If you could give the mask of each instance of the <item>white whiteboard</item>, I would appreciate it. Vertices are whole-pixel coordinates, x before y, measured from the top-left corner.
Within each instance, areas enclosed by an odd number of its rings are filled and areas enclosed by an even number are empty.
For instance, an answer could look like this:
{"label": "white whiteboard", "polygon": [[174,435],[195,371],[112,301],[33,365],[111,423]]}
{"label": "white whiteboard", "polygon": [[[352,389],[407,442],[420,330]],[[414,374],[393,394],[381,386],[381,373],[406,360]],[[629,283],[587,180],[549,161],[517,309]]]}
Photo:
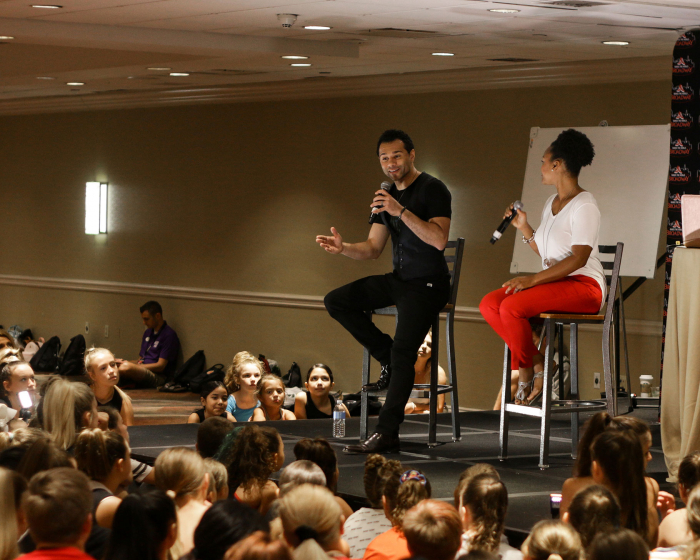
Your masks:
{"label": "white whiteboard", "polygon": [[[666,199],[670,157],[670,124],[664,125],[576,128],[588,136],[594,146],[596,155],[591,165],[582,169],[579,179],[580,186],[595,196],[601,213],[600,244],[613,245],[620,241],[624,242],[621,275],[632,277],[641,276],[653,279],[656,266],[659,236]],[[548,147],[565,128],[536,128],[531,128],[529,149],[522,196],[522,200],[531,227],[538,228],[544,203],[555,191],[554,187],[541,184],[541,158]],[[511,270],[515,274],[538,272],[542,270],[541,258],[522,242],[520,235],[516,235]]]}

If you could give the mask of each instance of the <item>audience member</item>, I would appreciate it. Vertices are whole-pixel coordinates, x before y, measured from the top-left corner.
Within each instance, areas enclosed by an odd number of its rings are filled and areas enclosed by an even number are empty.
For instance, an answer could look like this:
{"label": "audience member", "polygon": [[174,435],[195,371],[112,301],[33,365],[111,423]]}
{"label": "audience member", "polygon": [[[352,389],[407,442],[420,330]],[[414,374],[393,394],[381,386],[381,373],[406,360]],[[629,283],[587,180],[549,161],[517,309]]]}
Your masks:
{"label": "audience member", "polygon": [[460,554],[464,554],[474,549],[481,549],[498,555],[504,560],[520,560],[522,556],[521,552],[502,541],[504,533],[508,502],[508,495],[505,485],[501,482],[499,477],[491,474],[479,474],[470,479],[465,488],[460,501],[461,506],[459,511],[464,531],[460,550]]}
{"label": "audience member", "polygon": [[392,524],[392,528],[373,539],[367,547],[363,559],[368,560],[400,560],[411,556],[402,528],[403,519],[406,512],[421,501],[431,497],[431,490],[429,480],[418,470],[409,470],[400,475],[391,474],[385,481],[382,492],[382,497],[385,514]]}
{"label": "audience member", "polygon": [[195,451],[182,447],[175,447],[164,450],[157,458],[155,462],[155,480],[157,487],[166,492],[173,500],[177,508],[178,539],[171,548],[172,557],[178,558],[190,552],[194,546],[193,539],[194,532],[209,504],[205,502],[209,484],[209,477],[206,471],[204,461]]}
{"label": "audience member", "polygon": [[318,486],[305,484],[294,489],[282,498],[279,509],[279,513],[282,523],[285,539],[294,550],[294,558],[301,560],[327,560],[331,555],[335,558],[347,558],[349,551],[348,544],[342,540],[344,517],[333,495],[328,489]]}
{"label": "audience member", "polygon": [[209,487],[206,499],[212,504],[220,500],[225,500],[229,497],[228,474],[226,467],[218,461],[211,458],[205,458],[204,462],[206,470],[209,475]]}
{"label": "audience member", "polygon": [[338,502],[344,515],[348,518],[353,512],[345,500],[336,495],[339,473],[337,455],[326,439],[318,437],[313,439],[305,438],[300,440],[295,444],[294,451],[296,460],[309,460],[317,464],[323,472],[326,478],[326,486],[335,496],[336,501]]}
{"label": "audience member", "polygon": [[460,517],[456,509],[450,504],[436,500],[427,499],[422,501],[408,511],[404,517],[402,529],[408,544],[409,551],[415,556],[430,560],[442,560],[454,558],[460,548],[462,528]]}
{"label": "audience member", "polygon": [[162,385],[174,375],[176,367],[176,363],[180,350],[180,341],[175,331],[164,321],[161,306],[157,301],[147,301],[140,309],[142,319],[146,329],[143,335],[141,347],[138,360],[129,361],[121,359],[117,360],[120,374],[123,378],[133,382],[142,387],[156,387]]}
{"label": "audience member", "polygon": [[23,427],[13,431],[12,446],[27,444],[30,444],[39,439],[47,437],[47,433],[42,429],[33,427]]}
{"label": "audience member", "polygon": [[225,556],[226,560],[292,560],[293,557],[287,545],[278,539],[274,539],[264,532],[258,531],[247,537],[232,547]]}
{"label": "audience member", "polygon": [[8,348],[16,350],[19,350],[19,346],[13,337],[4,329],[0,328],[0,351]]}
{"label": "audience member", "polygon": [[203,421],[198,428],[197,433],[196,447],[197,451],[203,458],[214,457],[217,453],[227,435],[233,430],[234,426],[230,421],[220,417],[211,417]]}
{"label": "audience member", "polygon": [[[333,412],[336,405],[336,399],[330,393],[334,386],[333,374],[329,366],[321,363],[317,363],[308,370],[305,384],[306,390],[298,393],[295,398],[294,412],[297,419],[327,419],[332,418]],[[345,405],[341,403],[347,418],[351,415]]]}
{"label": "audience member", "polygon": [[577,532],[571,526],[558,521],[547,520],[538,522],[532,529],[530,534],[522,545],[522,553],[525,560],[581,560],[583,556],[580,539]]}
{"label": "audience member", "polygon": [[91,531],[92,523],[92,499],[87,476],[78,470],[71,468],[56,468],[36,474],[32,479],[22,501],[22,508],[29,528],[29,532],[36,545],[36,550],[22,556],[22,560],[93,560],[84,551],[86,542]]}
{"label": "audience member", "polygon": [[385,481],[390,475],[399,476],[404,470],[399,461],[389,460],[378,454],[371,454],[366,458],[363,481],[365,494],[370,504],[369,508],[363,507],[348,516],[345,525],[344,537],[350,548],[350,557],[355,558],[360,558],[364,555],[367,545],[380,534],[392,528],[391,522],[384,513],[382,498],[382,488]]}
{"label": "audience member", "polygon": [[285,397],[285,387],[281,379],[277,376],[273,374],[264,374],[256,386],[255,396],[259,399],[261,407],[255,409],[250,421],[265,421],[296,420],[294,413],[283,408]]}
{"label": "audience member", "polygon": [[98,420],[97,405],[94,393],[84,382],[72,382],[62,379],[53,378],[44,398],[41,402],[43,427],[58,446],[71,452],[77,438],[77,434],[84,428],[96,428]]}
{"label": "audience member", "polygon": [[104,432],[99,429],[88,429],[83,431],[78,435],[74,452],[78,467],[82,471],[90,478],[90,485],[93,497],[93,520],[102,527],[111,528],[114,516],[122,500],[116,496],[132,482],[132,476],[129,446],[121,435],[111,431]]}
{"label": "audience member", "polygon": [[26,530],[26,522],[21,507],[21,500],[27,486],[26,481],[21,475],[5,468],[0,468],[0,512],[2,512],[2,520],[0,524],[0,560],[13,560],[18,556],[19,550],[17,545],[19,538]]}
{"label": "audience member", "polygon": [[132,403],[130,397],[117,386],[119,379],[119,369],[112,353],[108,349],[92,347],[86,351],[84,359],[85,369],[92,382],[91,387],[95,395],[98,405],[114,408],[120,414],[125,425],[130,427],[134,422],[134,416]]}
{"label": "audience member", "polygon": [[[686,507],[671,512],[663,519],[659,527],[658,547],[672,547],[692,541],[695,537],[689,526]],[[691,492],[700,482],[700,452],[696,452],[685,457],[681,462],[678,469],[678,490],[681,501],[687,504]]]}
{"label": "audience member", "polygon": [[579,534],[584,550],[588,549],[592,541],[597,534],[614,531],[620,528],[621,522],[621,515],[620,506],[616,498],[606,487],[599,485],[593,485],[582,490],[574,496],[569,508],[562,516],[563,521],[570,524]]}
{"label": "audience member", "polygon": [[191,413],[186,423],[201,423],[210,418],[220,417],[232,422],[236,422],[235,418],[231,413],[226,411],[228,396],[228,392],[223,382],[219,381],[208,381],[202,387],[200,394],[200,400],[203,407]]}
{"label": "audience member", "polygon": [[246,422],[250,420],[256,408],[261,406],[256,393],[257,384],[265,373],[263,364],[249,352],[243,351],[236,354],[227,370],[224,382],[229,393],[226,410],[232,414],[238,422]]}
{"label": "audience member", "polygon": [[283,469],[279,479],[279,496],[280,498],[293,489],[303,484],[308,484],[326,487],[326,477],[321,468],[314,462],[307,460],[298,460],[289,464]]}
{"label": "audience member", "polygon": [[24,407],[20,401],[19,393],[25,391],[29,393],[32,403],[36,403],[36,384],[34,372],[28,362],[17,360],[3,362],[0,366],[0,401],[19,413]]}
{"label": "audience member", "polygon": [[[418,351],[418,356],[414,366],[415,371],[414,384],[419,385],[430,385],[432,365],[432,328],[426,336]],[[405,414],[429,413],[429,398],[425,397],[412,397],[408,401],[405,407]],[[445,385],[448,383],[446,374],[443,368],[438,365],[438,384]],[[437,396],[437,412],[440,413],[444,411],[445,397],[443,392]]]}
{"label": "audience member", "polygon": [[498,472],[492,465],[485,463],[478,463],[466,469],[461,473],[456,487],[454,491],[454,505],[459,511],[462,506],[461,499],[466,487],[473,478],[481,474],[489,474],[494,476],[495,478],[500,479]]}
{"label": "audience member", "polygon": [[161,490],[153,488],[148,490],[130,494],[122,500],[114,516],[112,534],[104,560],[171,560],[170,550],[177,540],[178,531],[176,507],[172,499]]}
{"label": "audience member", "polygon": [[595,537],[589,548],[587,556],[588,560],[649,560],[649,550],[643,538],[633,531],[626,529],[617,529],[619,530],[608,532],[604,532]]}
{"label": "audience member", "polygon": [[194,542],[195,548],[182,560],[222,560],[229,548],[256,531],[269,532],[269,527],[260,514],[249,507],[235,500],[221,500],[211,506],[204,514],[194,533]]}
{"label": "audience member", "polygon": [[44,434],[44,436],[30,443],[22,445],[24,451],[17,466],[16,471],[28,481],[37,473],[55,468],[64,467],[75,468],[75,461],[67,452],[60,448]]}
{"label": "audience member", "polygon": [[284,446],[280,435],[274,428],[252,424],[248,424],[240,428],[235,428],[233,432],[227,436],[217,457],[228,468],[229,484],[234,499],[247,505],[265,515],[278,494],[278,487],[268,478],[284,465]]}
{"label": "audience member", "polygon": [[45,341],[40,337],[39,339],[35,340],[31,329],[26,329],[20,334],[19,341],[24,347],[22,351],[23,359],[28,362],[29,362],[38,351]]}
{"label": "audience member", "polygon": [[484,550],[473,550],[468,553],[464,555],[458,557],[458,560],[502,560],[497,556]]}

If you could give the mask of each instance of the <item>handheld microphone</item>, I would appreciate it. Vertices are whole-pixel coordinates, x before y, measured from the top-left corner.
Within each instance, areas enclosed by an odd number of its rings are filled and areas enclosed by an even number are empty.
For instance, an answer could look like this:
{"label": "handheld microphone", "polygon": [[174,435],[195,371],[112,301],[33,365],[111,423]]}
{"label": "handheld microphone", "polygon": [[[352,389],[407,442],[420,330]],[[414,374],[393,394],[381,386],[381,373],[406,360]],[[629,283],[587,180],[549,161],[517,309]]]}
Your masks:
{"label": "handheld microphone", "polygon": [[[390,189],[392,185],[393,184],[387,181],[383,181],[380,186],[380,189],[388,192]],[[372,219],[375,214],[371,212],[369,220],[370,224],[372,220]],[[378,209],[384,207],[380,205],[378,205],[373,207],[374,209]]]}
{"label": "handheld microphone", "polygon": [[493,244],[502,237],[503,232],[505,231],[507,227],[512,221],[516,217],[517,211],[522,210],[524,206],[521,201],[518,200],[514,202],[512,211],[511,215],[505,218],[494,232],[489,243]]}

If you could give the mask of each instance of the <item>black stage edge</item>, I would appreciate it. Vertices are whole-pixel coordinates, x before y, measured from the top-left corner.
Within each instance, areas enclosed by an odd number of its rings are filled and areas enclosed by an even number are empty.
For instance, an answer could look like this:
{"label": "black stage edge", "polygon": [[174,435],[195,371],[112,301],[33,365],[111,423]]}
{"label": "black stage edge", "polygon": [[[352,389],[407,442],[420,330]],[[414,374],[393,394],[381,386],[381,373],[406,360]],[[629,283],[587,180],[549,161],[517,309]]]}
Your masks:
{"label": "black stage edge", "polygon": [[[431,482],[433,498],[452,502],[454,489],[461,472],[475,463],[489,463],[497,469],[509,493],[507,532],[512,545],[518,545],[536,521],[550,518],[549,493],[560,492],[564,480],[571,476],[573,461],[570,455],[570,428],[568,418],[552,416],[550,446],[550,469],[539,470],[539,419],[514,415],[510,418],[509,458],[501,463],[499,459],[499,411],[461,412],[462,441],[452,442],[450,414],[438,414],[438,447],[428,448],[428,435],[427,415],[409,415],[401,426],[401,452],[386,456],[401,460],[408,468],[414,467],[424,472]],[[300,438],[321,436],[327,439],[337,452],[340,472],[338,492],[354,509],[367,505],[363,488],[364,455],[352,455],[342,452],[344,445],[359,441],[359,418],[351,418],[346,423],[346,438],[332,439],[332,420],[311,420],[270,422],[281,434],[285,447],[285,466],[294,460],[293,447]],[[129,428],[133,456],[151,464],[162,450],[174,446],[194,447],[198,424],[138,426]],[[636,411],[634,415],[642,417],[651,424],[653,438],[652,459],[647,468],[648,475],[658,480],[663,490],[676,492],[666,481],[667,474],[661,446],[659,425],[655,423],[655,411]],[[370,434],[377,418],[370,418]]]}

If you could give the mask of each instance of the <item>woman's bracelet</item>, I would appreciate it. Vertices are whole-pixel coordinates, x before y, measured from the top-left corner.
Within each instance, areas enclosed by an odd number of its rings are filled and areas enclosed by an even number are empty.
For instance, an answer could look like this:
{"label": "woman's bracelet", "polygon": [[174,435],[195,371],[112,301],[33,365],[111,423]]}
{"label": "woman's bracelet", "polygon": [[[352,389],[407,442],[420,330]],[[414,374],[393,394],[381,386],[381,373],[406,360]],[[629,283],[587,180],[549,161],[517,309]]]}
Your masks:
{"label": "woman's bracelet", "polygon": [[537,231],[533,229],[533,232],[530,238],[526,239],[523,234],[522,239],[522,240],[524,244],[529,244],[534,240],[536,232]]}

